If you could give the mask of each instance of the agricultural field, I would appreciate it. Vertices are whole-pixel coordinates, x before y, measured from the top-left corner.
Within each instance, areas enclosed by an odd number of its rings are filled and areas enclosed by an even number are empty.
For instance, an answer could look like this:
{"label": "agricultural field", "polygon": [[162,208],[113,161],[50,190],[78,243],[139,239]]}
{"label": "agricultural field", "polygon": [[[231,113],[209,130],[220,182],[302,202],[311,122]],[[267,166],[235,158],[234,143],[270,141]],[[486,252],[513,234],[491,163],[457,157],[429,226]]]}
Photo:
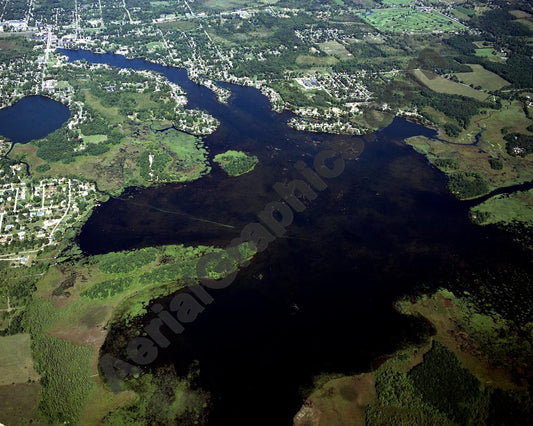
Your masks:
{"label": "agricultural field", "polygon": [[420,83],[432,90],[439,93],[443,93],[451,95],[459,95],[472,98],[479,101],[483,101],[488,98],[488,94],[470,87],[464,84],[457,83],[435,74],[429,71],[417,70],[413,70],[412,73]]}
{"label": "agricultural field", "polygon": [[437,32],[462,31],[466,28],[461,24],[435,11],[425,11],[410,9],[402,9],[393,8],[389,9],[375,9],[364,15],[360,15],[366,22],[383,32],[399,32],[414,33]]}
{"label": "agricultural field", "polygon": [[470,85],[471,84],[475,87],[480,86],[483,90],[492,91],[499,90],[508,85],[510,85],[510,83],[494,73],[485,69],[482,65],[476,64],[467,64],[472,70],[472,72],[460,73],[456,73],[454,74],[460,82]]}

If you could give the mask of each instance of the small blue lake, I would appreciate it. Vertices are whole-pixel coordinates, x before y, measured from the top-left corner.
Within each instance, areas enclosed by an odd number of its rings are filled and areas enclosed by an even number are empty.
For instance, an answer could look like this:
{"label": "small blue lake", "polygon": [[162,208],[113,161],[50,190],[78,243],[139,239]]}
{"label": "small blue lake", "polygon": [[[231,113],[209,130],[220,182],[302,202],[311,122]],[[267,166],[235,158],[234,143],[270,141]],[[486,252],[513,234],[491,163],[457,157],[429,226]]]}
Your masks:
{"label": "small blue lake", "polygon": [[70,117],[70,111],[68,107],[61,103],[49,98],[42,96],[29,96],[23,98],[12,106],[0,110],[0,135],[7,138],[16,143],[20,143],[24,144],[36,139],[41,139],[61,127]]}

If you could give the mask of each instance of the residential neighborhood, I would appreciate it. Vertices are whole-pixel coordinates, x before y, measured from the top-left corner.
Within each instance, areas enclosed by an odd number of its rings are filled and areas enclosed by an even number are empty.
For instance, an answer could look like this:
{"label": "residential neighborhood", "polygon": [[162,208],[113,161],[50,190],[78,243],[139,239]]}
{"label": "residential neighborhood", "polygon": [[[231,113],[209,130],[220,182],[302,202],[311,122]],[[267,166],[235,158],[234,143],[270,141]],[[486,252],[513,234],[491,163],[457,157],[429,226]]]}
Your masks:
{"label": "residential neighborhood", "polygon": [[34,252],[47,245],[54,245],[66,229],[78,222],[83,215],[91,210],[96,198],[96,192],[94,184],[66,178],[49,178],[38,180],[24,180],[19,183],[8,183],[0,184],[0,260],[19,260],[21,264],[25,263],[27,257],[23,253]]}

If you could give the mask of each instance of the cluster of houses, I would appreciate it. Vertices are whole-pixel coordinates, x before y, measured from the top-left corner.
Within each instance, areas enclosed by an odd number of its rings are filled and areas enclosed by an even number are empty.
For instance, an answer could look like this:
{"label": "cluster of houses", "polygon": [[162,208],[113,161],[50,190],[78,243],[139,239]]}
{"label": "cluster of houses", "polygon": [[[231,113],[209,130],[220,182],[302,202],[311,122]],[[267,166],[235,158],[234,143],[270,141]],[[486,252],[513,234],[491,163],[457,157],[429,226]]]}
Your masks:
{"label": "cluster of houses", "polygon": [[1,22],[0,23],[0,31],[12,31],[17,32],[22,31],[26,31],[30,30],[30,28],[26,20],[9,20]]}

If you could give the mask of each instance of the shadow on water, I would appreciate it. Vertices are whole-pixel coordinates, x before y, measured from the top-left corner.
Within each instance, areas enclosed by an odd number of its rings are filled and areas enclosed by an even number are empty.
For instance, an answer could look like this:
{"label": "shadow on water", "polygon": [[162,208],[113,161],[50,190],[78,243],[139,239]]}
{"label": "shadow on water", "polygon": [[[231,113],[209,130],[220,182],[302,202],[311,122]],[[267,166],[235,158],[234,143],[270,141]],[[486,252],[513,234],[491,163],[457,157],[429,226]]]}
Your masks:
{"label": "shadow on water", "polygon": [[[154,367],[172,364],[184,375],[195,360],[200,370],[198,385],[212,394],[213,406],[209,424],[289,424],[302,403],[301,387],[311,385],[313,376],[322,373],[354,373],[368,370],[376,359],[405,344],[419,341],[428,333],[424,321],[400,315],[393,310],[391,302],[424,284],[426,290],[455,279],[469,277],[490,265],[528,263],[527,257],[498,230],[476,227],[468,220],[468,206],[447,193],[445,176],[402,142],[405,137],[422,134],[431,137],[436,133],[421,126],[398,119],[382,131],[364,139],[364,151],[359,157],[361,138],[296,132],[286,126],[287,114],[278,115],[270,111],[267,100],[257,90],[230,85],[233,94],[228,106],[218,104],[212,95],[187,80],[179,81],[188,93],[190,104],[205,109],[221,121],[220,129],[204,139],[212,155],[230,148],[244,150],[258,156],[260,162],[254,171],[237,178],[228,178],[215,165],[211,174],[195,182],[131,191],[98,207],[84,227],[78,241],[88,255],[151,245],[177,243],[227,245],[270,202],[279,198],[272,188],[275,183],[301,178],[293,165],[300,159],[311,165],[315,154],[326,148],[344,152],[347,166],[341,176],[327,181],[328,186],[294,221],[283,238],[277,239],[246,268],[242,269],[230,287],[212,293],[214,300],[159,357]],[[166,70],[168,78],[185,78],[182,70]],[[109,62],[126,60],[107,55]],[[168,299],[159,302],[166,306]]]}

